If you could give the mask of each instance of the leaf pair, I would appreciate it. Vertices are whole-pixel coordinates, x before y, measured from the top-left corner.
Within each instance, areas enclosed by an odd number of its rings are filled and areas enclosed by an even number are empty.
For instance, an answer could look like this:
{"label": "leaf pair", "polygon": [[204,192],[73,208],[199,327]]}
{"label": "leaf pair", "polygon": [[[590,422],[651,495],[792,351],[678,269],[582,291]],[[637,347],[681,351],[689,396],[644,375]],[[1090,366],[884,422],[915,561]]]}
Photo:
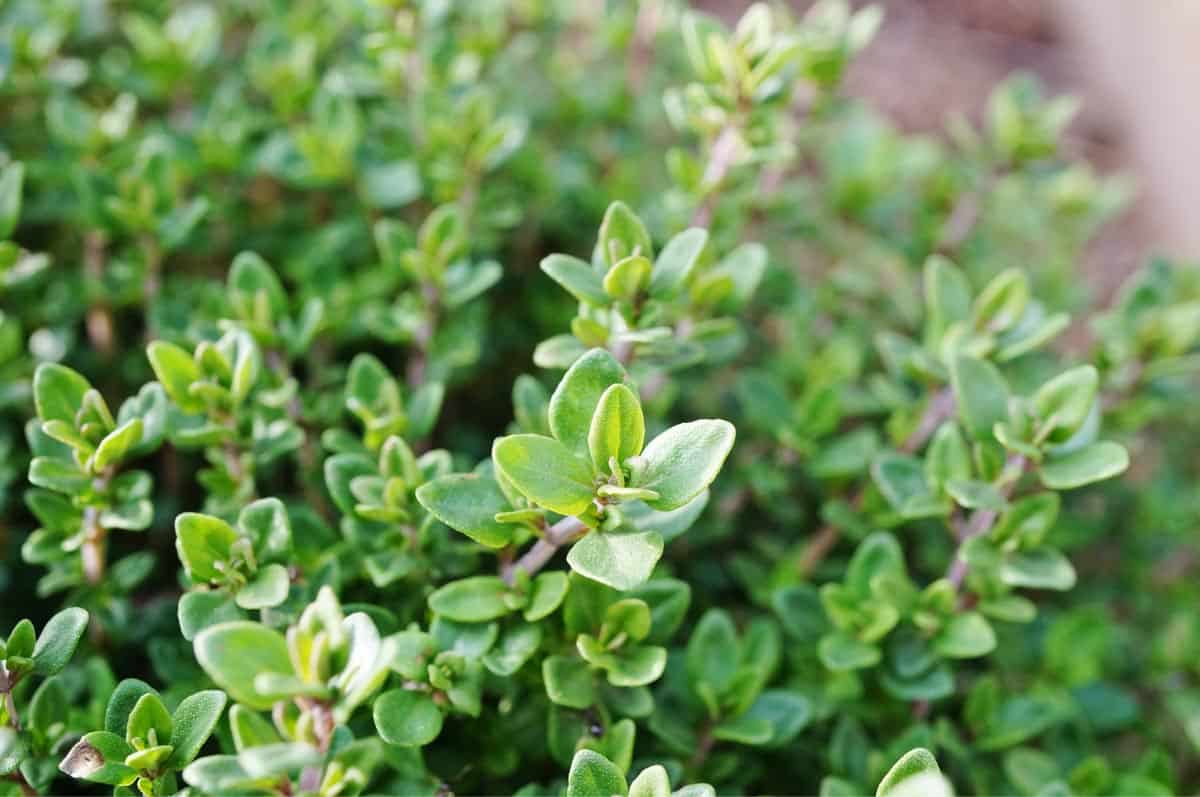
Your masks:
{"label": "leaf pair", "polygon": [[[565,374],[549,403],[549,427],[554,437],[523,433],[498,439],[493,446],[493,458],[498,474],[534,505],[562,515],[576,516],[592,527],[610,515],[609,504],[640,500],[653,510],[670,511],[681,508],[703,493],[718,473],[734,442],[733,425],[721,420],[695,421],[670,428],[644,447],[645,423],[639,399],[626,383],[626,372],[607,351],[598,348],[582,356]],[[630,528],[614,532],[591,533],[573,547],[568,559],[573,568],[601,582],[624,590],[644,581],[661,554],[662,538],[658,533]]]}

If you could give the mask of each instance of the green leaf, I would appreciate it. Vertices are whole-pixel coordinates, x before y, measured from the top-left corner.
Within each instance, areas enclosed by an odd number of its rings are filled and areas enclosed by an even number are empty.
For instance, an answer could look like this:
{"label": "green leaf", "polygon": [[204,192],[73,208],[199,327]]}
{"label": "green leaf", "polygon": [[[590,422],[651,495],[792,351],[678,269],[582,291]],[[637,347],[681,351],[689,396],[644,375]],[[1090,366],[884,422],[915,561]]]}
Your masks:
{"label": "green leaf", "polygon": [[199,583],[221,579],[224,573],[216,568],[216,563],[228,561],[232,557],[231,546],[239,539],[239,535],[229,524],[217,517],[196,513],[187,512],[178,516],[175,523],[176,535],[176,549],[180,559],[192,580]]}
{"label": "green leaf", "polygon": [[601,224],[597,245],[601,255],[600,259],[610,268],[620,261],[634,254],[639,254],[650,259],[653,255],[651,238],[643,223],[625,203],[616,201],[609,205]]}
{"label": "green leaf", "polygon": [[822,637],[818,646],[818,654],[823,664],[832,671],[837,672],[869,668],[879,663],[882,655],[878,646],[863,642],[845,633],[832,633]]}
{"label": "green leaf", "polygon": [[882,495],[897,512],[904,514],[908,508],[928,503],[934,499],[927,480],[926,469],[916,457],[886,451],[876,456],[871,465],[871,476]]}
{"label": "green leaf", "polygon": [[610,459],[614,457],[619,464],[627,459],[641,453],[644,442],[645,426],[641,405],[637,396],[624,384],[613,384],[601,396],[592,419],[588,439],[589,450],[594,468],[599,472],[608,472]]}
{"label": "green leaf", "polygon": [[[59,672],[66,666],[73,654],[87,625],[89,617],[88,612],[79,607],[70,607],[55,614],[46,624],[38,635],[31,656],[34,663],[34,672],[43,677],[53,675]],[[12,646],[10,642],[10,655]]]}
{"label": "green leaf", "polygon": [[142,697],[155,691],[150,685],[138,679],[123,679],[115,688],[109,698],[105,711],[104,726],[106,731],[119,735],[123,740],[127,729],[129,716],[134,707]]}
{"label": "green leaf", "polygon": [[877,579],[887,577],[904,578],[907,572],[902,548],[895,536],[887,532],[875,532],[862,541],[857,548],[846,570],[845,585],[857,596],[864,599],[872,595],[873,586]]}
{"label": "green leaf", "polygon": [[504,547],[512,542],[517,526],[496,521],[494,516],[511,508],[495,479],[488,475],[473,473],[443,476],[420,486],[416,492],[417,501],[440,521],[482,545],[495,549]]}
{"label": "green leaf", "polygon": [[157,693],[149,692],[141,696],[131,711],[128,718],[125,737],[127,743],[136,747],[135,742],[139,740],[149,742],[152,730],[159,744],[166,742],[171,736],[173,729],[173,724],[171,716]]}
{"label": "green leaf", "polygon": [[[37,733],[45,737],[52,737],[52,727],[58,723],[62,723],[70,708],[70,700],[62,678],[50,677],[40,685],[29,702],[25,723]],[[4,752],[0,752],[0,762],[5,758]],[[0,772],[4,765],[0,764]]]}
{"label": "green leaf", "polygon": [[226,695],[218,690],[205,690],[191,695],[181,701],[172,716],[173,726],[170,741],[173,751],[167,762],[169,768],[178,770],[182,769],[192,762],[214,730],[227,701]]}
{"label": "green leaf", "polygon": [[628,786],[622,773],[617,766],[603,756],[591,750],[584,749],[575,753],[568,775],[567,797],[625,797],[628,793]]}
{"label": "green leaf", "polygon": [[270,784],[255,784],[254,779],[243,767],[235,755],[216,755],[197,759],[181,773],[186,783],[206,794],[233,794],[251,790],[255,788],[269,787]]}
{"label": "green leaf", "polygon": [[696,265],[699,261],[708,240],[708,234],[706,230],[698,228],[690,228],[678,234],[669,240],[654,263],[650,285],[650,296],[659,299],[669,298],[675,295],[683,288]]}
{"label": "green leaf", "polygon": [[601,398],[611,385],[624,383],[627,377],[624,369],[609,352],[603,349],[592,349],[577,359],[564,375],[551,397],[548,410],[549,425],[553,436],[572,452],[581,456],[587,456],[588,437],[596,408]]}
{"label": "green leaf", "polygon": [[946,258],[940,255],[931,255],[924,264],[924,282],[926,313],[926,342],[935,348],[950,325],[968,318],[971,308],[971,290],[961,270]]}
{"label": "green leaf", "polygon": [[579,301],[598,307],[604,307],[611,303],[611,297],[605,292],[601,276],[587,263],[577,258],[561,254],[551,254],[542,260],[540,264],[541,270],[553,279]]}
{"label": "green leaf", "polygon": [[34,485],[58,492],[76,495],[85,493],[91,486],[91,478],[73,463],[60,459],[40,456],[34,458],[30,463],[28,478]]}
{"label": "green leaf", "polygon": [[152,770],[157,771],[164,766],[172,751],[169,745],[165,744],[144,746],[140,749],[136,749],[127,756],[125,760],[126,765],[140,771]]}
{"label": "green leaf", "polygon": [[691,599],[691,588],[686,582],[671,578],[657,578],[627,593],[630,597],[634,597],[647,603],[650,609],[652,619],[650,633],[646,638],[647,643],[666,644],[682,623],[687,613]]}
{"label": "green leaf", "polygon": [[13,628],[6,641],[6,658],[20,657],[29,659],[36,644],[36,633],[32,621],[23,618]]}
{"label": "green leaf", "polygon": [[237,606],[249,610],[262,609],[277,606],[286,600],[290,586],[290,576],[286,567],[276,562],[260,568],[253,578],[238,591],[235,598]]}
{"label": "green leaf", "polygon": [[757,242],[748,242],[740,245],[730,252],[713,267],[705,272],[704,277],[709,280],[726,281],[729,286],[729,293],[723,297],[719,303],[720,309],[726,312],[735,313],[747,304],[765,275],[768,261],[768,253],[766,247]]}
{"label": "green leaf", "polygon": [[503,599],[511,590],[501,578],[494,576],[475,576],[451,582],[434,591],[428,598],[428,604],[431,610],[438,614],[459,622],[483,622],[501,617],[512,611]]}
{"label": "green leaf", "polygon": [[704,684],[718,694],[723,693],[732,682],[737,672],[740,656],[740,647],[732,619],[728,613],[719,609],[710,609],[700,619],[688,640],[685,656],[686,669],[689,680],[694,684]]}
{"label": "green leaf", "polygon": [[953,480],[967,480],[971,478],[972,470],[970,450],[963,438],[956,423],[949,420],[940,426],[931,440],[925,459],[925,469],[927,480],[936,485],[944,485]]}
{"label": "green leaf", "polygon": [[[11,162],[0,171],[0,240],[8,239],[16,228],[20,216],[24,165],[19,162]],[[0,71],[0,83],[3,83],[2,71]]]}
{"label": "green leaf", "polygon": [[191,393],[190,386],[201,379],[200,369],[190,354],[176,345],[163,341],[154,341],[147,346],[147,355],[156,377],[173,402],[184,412],[193,414],[202,412],[205,407],[204,401]]}
{"label": "green leaf", "polygon": [[1008,386],[1001,374],[991,363],[972,357],[960,355],[954,358],[950,366],[951,380],[960,415],[967,429],[977,440],[993,440],[992,428],[995,424],[1006,420],[1008,416]]}
{"label": "green leaf", "polygon": [[1028,280],[1024,272],[1014,268],[1005,270],[994,277],[977,297],[973,309],[973,318],[976,328],[994,333],[1002,332],[1015,326],[1020,320],[1028,304],[1030,291]]}
{"label": "green leaf", "polygon": [[129,450],[138,444],[142,437],[143,425],[141,418],[135,418],[120,426],[105,437],[98,446],[95,452],[92,466],[94,471],[98,473],[119,462]]}
{"label": "green leaf", "polygon": [[262,558],[285,556],[290,554],[292,545],[292,529],[290,519],[283,502],[276,498],[264,498],[252,502],[244,507],[237,516],[238,527],[251,539],[256,556]]}
{"label": "green leaf", "polygon": [[653,510],[668,511],[682,507],[706,489],[716,477],[732,448],[736,434],[733,426],[725,420],[695,420],[671,427],[650,442],[642,453],[644,465],[636,475],[632,486],[656,491],[660,498],[645,501]]}
{"label": "green leaf", "polygon": [[763,745],[770,741],[772,734],[772,726],[766,719],[743,715],[723,721],[713,728],[713,736],[717,739],[747,745]]}
{"label": "green leaf", "polygon": [[192,641],[196,634],[208,626],[244,618],[234,599],[225,591],[197,591],[188,591],[180,598],[177,608],[177,617],[183,638],[188,641]]}
{"label": "green leaf", "polygon": [[33,382],[33,390],[35,406],[39,418],[44,422],[54,420],[58,420],[74,426],[76,416],[82,406],[84,396],[91,388],[90,383],[82,376],[70,368],[54,363],[42,363],[35,372]]}
{"label": "green leaf", "polygon": [[658,680],[664,671],[667,659],[667,651],[663,647],[638,645],[628,649],[623,649],[614,654],[603,665],[607,673],[607,679],[610,684],[620,687],[628,687],[645,686]]}
{"label": "green leaf", "polygon": [[635,302],[648,286],[652,267],[649,259],[641,255],[633,255],[618,261],[603,278],[603,287],[607,294],[620,301]]}
{"label": "green leaf", "polygon": [[885,775],[877,788],[876,797],[952,797],[952,793],[933,756],[927,749],[917,748],[903,755]]}
{"label": "green leaf", "polygon": [[575,455],[557,440],[539,435],[521,434],[497,439],[493,446],[492,458],[497,468],[513,486],[535,504],[563,515],[575,515],[585,512],[591,505],[594,494],[591,471],[587,463]]}
{"label": "green leaf", "polygon": [[1000,579],[1009,586],[1064,591],[1072,589],[1076,582],[1076,573],[1070,561],[1060,552],[1048,546],[1036,549],[1012,553],[1005,560],[1001,568]]}
{"label": "green leaf", "polygon": [[254,687],[254,680],[259,674],[268,673],[291,676],[293,671],[285,640],[280,633],[253,622],[235,621],[210,627],[199,633],[193,643],[197,660],[208,675],[235,700],[252,708],[263,710],[271,708],[274,701],[259,694]]}
{"label": "green leaf", "polygon": [[284,318],[287,312],[287,294],[271,266],[257,253],[243,250],[234,257],[227,280],[228,296],[238,317],[269,328]]}
{"label": "green leaf", "polygon": [[968,509],[983,509],[997,511],[1003,510],[1007,504],[1003,495],[993,486],[986,482],[975,480],[952,479],[948,481],[944,485],[947,492],[957,504]]}
{"label": "green leaf", "polygon": [[629,786],[628,797],[671,797],[671,786],[667,770],[661,765],[654,765],[643,770]]}
{"label": "green leaf", "polygon": [[986,655],[996,648],[996,635],[989,622],[978,612],[971,611],[953,615],[933,640],[933,649],[944,658],[967,659]]}
{"label": "green leaf", "polygon": [[1083,425],[1095,402],[1099,383],[1099,374],[1093,366],[1085,365],[1071,369],[1048,381],[1038,389],[1033,398],[1034,411],[1041,422],[1040,437],[1053,443],[1064,443]]}
{"label": "green leaf", "polygon": [[1125,448],[1116,442],[1101,441],[1087,446],[1041,464],[1039,471],[1042,483],[1050,489],[1063,490],[1076,488],[1117,476],[1125,471],[1129,465],[1129,458]]}
{"label": "green leaf", "polygon": [[73,778],[116,786],[126,786],[134,782],[138,775],[137,771],[122,762],[133,751],[121,736],[107,731],[94,731],[83,736],[71,749],[59,764],[59,769]]}
{"label": "green leaf", "polygon": [[596,701],[595,680],[587,662],[574,656],[554,655],[543,660],[542,671],[547,695],[553,703],[575,709],[586,709]]}
{"label": "green leaf", "polygon": [[274,725],[260,714],[240,704],[236,704],[231,707],[228,717],[228,722],[236,750],[241,751],[247,748],[275,744],[281,741],[279,734]]}
{"label": "green leaf", "polygon": [[410,160],[396,160],[391,162],[372,164],[367,166],[359,172],[362,180],[361,185],[364,198],[368,204],[378,208],[389,209],[401,207],[421,196],[422,190],[420,171],[416,163]]}
{"label": "green leaf", "polygon": [[320,765],[323,758],[321,751],[311,744],[286,742],[282,743],[247,749],[239,753],[238,761],[247,774],[254,778],[277,779],[282,776],[301,772],[306,768]]}
{"label": "green leaf", "polygon": [[770,724],[772,731],[770,738],[764,744],[773,747],[780,747],[789,743],[807,726],[813,716],[812,702],[803,693],[781,689],[763,691],[746,712],[744,716],[759,720],[765,720]]}
{"label": "green leaf", "polygon": [[572,334],[564,333],[552,337],[540,342],[535,349],[533,355],[533,363],[541,368],[552,369],[567,369],[587,352],[587,347]]}
{"label": "green leaf", "polygon": [[528,603],[523,611],[523,616],[526,621],[533,622],[547,617],[563,603],[569,586],[569,580],[567,574],[561,571],[551,571],[539,574],[531,581]]}
{"label": "green leaf", "polygon": [[396,689],[384,693],[375,700],[373,711],[374,724],[381,738],[387,743],[404,747],[418,747],[431,743],[440,734],[443,723],[442,713],[428,693],[401,689]]}
{"label": "green leaf", "polygon": [[1057,493],[1046,492],[1036,494],[1014,502],[997,521],[990,533],[990,537],[998,542],[1014,539],[1023,548],[1039,545],[1054,526],[1059,513],[1061,498]]}
{"label": "green leaf", "polygon": [[656,532],[593,531],[574,544],[568,553],[567,560],[573,570],[588,578],[618,590],[628,590],[640,586],[648,580],[662,553],[663,547],[662,537]]}
{"label": "green leaf", "polygon": [[495,646],[484,655],[482,661],[489,671],[501,677],[508,677],[517,672],[533,655],[537,650],[542,640],[542,631],[540,626],[529,624],[520,624],[512,627],[502,635]]}

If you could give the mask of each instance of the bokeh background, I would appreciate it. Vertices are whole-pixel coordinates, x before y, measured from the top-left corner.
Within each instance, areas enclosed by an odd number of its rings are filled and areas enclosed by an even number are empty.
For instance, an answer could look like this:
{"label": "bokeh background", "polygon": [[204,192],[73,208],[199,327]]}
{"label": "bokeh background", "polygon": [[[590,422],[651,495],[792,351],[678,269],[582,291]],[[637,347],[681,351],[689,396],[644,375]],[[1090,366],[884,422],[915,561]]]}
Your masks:
{"label": "bokeh background", "polygon": [[[1053,94],[1069,93],[1081,99],[1083,108],[1070,129],[1068,151],[1092,162],[1100,172],[1128,175],[1135,191],[1126,209],[1092,241],[1082,267],[1095,305],[1104,306],[1123,279],[1156,253],[1194,259],[1200,252],[1200,214],[1195,210],[1200,193],[1200,107],[1195,88],[1200,85],[1200,4],[1192,0],[874,0],[870,3],[855,0],[856,7],[872,4],[885,8],[885,21],[873,43],[854,61],[846,91],[867,99],[905,131],[940,134],[954,113],[979,121],[991,88],[1012,72],[1022,70],[1036,74]],[[701,0],[693,4],[732,23],[750,3],[741,0]],[[791,5],[801,12],[813,4],[808,0],[793,0]]]}

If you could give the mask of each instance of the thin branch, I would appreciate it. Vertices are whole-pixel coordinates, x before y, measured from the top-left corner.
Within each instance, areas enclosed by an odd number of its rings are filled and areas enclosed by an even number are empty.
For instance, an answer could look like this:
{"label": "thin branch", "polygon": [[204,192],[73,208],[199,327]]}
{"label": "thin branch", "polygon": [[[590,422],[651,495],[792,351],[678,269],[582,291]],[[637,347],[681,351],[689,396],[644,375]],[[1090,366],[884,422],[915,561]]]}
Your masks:
{"label": "thin branch", "polygon": [[714,214],[716,201],[719,194],[718,190],[732,167],[738,148],[740,136],[737,124],[730,120],[721,130],[714,142],[702,179],[702,184],[706,186],[707,193],[691,219],[691,227],[708,227]]}
{"label": "thin branch", "polygon": [[589,527],[573,515],[562,519],[547,529],[544,535],[524,554],[514,563],[505,567],[502,574],[505,581],[510,584],[514,581],[517,570],[523,570],[529,575],[534,575],[552,559],[560,547],[574,541],[585,534]]}
{"label": "thin branch", "polygon": [[[989,532],[998,516],[998,511],[989,509],[977,509],[972,514],[966,525],[957,531],[958,549],[947,573],[947,577],[956,590],[960,590],[969,568],[963,554],[967,543]],[[1006,499],[1010,497],[1020,477],[1024,473],[1029,461],[1021,454],[1010,454],[1006,461],[1001,475],[1002,481],[998,488],[1001,495]]]}
{"label": "thin branch", "polygon": [[[101,300],[90,306],[86,312],[85,325],[89,339],[94,347],[107,357],[112,355],[114,350],[114,325],[111,311],[106,302]],[[99,230],[89,230],[84,237],[83,265],[86,277],[95,283],[99,291],[103,289],[107,240],[103,232]]]}
{"label": "thin branch", "polygon": [[13,729],[20,732],[22,728],[12,692],[12,688],[15,687],[15,681],[4,691],[6,708],[10,724]]}
{"label": "thin branch", "polygon": [[[107,532],[100,521],[100,509],[94,506],[89,506],[84,509],[82,521],[83,540],[80,549],[83,573],[88,584],[95,586],[103,582],[106,570],[106,546]],[[108,487],[113,475],[111,469],[93,480],[93,489],[98,493],[103,493]]]}
{"label": "thin branch", "polygon": [[426,313],[415,333],[413,339],[414,349],[406,367],[406,380],[409,388],[414,390],[424,384],[427,378],[427,373],[429,354],[438,323],[440,296],[436,286],[427,283],[422,286],[422,296],[426,304]]}
{"label": "thin branch", "polygon": [[8,778],[18,784],[23,797],[37,797],[38,793],[28,782],[19,771],[13,771]]}

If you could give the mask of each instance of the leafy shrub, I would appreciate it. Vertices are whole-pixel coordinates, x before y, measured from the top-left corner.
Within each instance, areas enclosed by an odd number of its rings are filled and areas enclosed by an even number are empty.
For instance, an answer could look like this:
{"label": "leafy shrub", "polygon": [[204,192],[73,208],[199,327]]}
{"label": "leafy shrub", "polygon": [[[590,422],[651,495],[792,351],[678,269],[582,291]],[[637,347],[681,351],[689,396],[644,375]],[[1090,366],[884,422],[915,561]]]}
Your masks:
{"label": "leafy shrub", "polygon": [[1196,789],[1200,723],[1193,489],[1200,290],[1195,270],[1156,259],[1097,314],[1077,269],[1081,247],[1125,199],[1126,186],[1066,157],[1059,142],[1076,106],[1018,75],[994,90],[981,125],[957,118],[942,138],[906,135],[839,89],[846,68],[881,23],[879,11],[826,0],[803,17],[755,4],[731,27],[668,2],[167,3],[10,0],[0,11],[0,499],[3,508],[0,625],[0,793],[115,788],[117,794],[554,793],[659,797],[737,792],[907,795],[967,792],[1033,795],[1168,794]]}

